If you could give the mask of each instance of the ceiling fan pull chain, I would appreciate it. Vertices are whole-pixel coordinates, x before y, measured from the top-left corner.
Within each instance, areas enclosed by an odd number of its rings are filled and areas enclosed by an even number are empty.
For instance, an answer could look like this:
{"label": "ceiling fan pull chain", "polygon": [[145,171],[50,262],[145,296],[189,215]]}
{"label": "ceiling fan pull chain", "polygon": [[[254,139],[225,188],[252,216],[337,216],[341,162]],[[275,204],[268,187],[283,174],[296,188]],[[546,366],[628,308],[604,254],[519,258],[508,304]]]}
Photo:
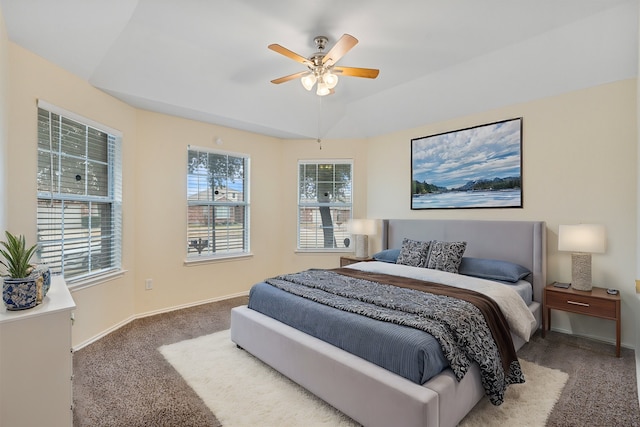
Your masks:
{"label": "ceiling fan pull chain", "polygon": [[321,129],[321,113],[322,101],[322,97],[318,97],[318,117],[317,142],[319,145],[319,149],[322,150],[322,143],[320,135]]}

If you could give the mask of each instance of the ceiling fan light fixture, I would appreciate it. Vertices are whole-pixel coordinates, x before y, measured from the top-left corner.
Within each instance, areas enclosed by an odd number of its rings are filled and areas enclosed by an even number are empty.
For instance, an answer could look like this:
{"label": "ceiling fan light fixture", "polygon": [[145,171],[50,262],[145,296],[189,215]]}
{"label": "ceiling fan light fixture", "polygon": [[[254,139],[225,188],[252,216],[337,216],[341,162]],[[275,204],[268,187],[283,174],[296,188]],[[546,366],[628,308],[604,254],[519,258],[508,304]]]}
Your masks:
{"label": "ceiling fan light fixture", "polygon": [[301,82],[304,87],[307,91],[310,91],[313,87],[316,82],[316,76],[312,73],[308,73],[301,78]]}
{"label": "ceiling fan light fixture", "polygon": [[316,94],[319,96],[325,96],[330,94],[331,90],[327,85],[321,78],[318,82]]}
{"label": "ceiling fan light fixture", "polygon": [[327,71],[323,76],[323,80],[329,89],[334,89],[338,82],[338,76],[334,74],[329,71]]}
{"label": "ceiling fan light fixture", "polygon": [[327,53],[323,52],[329,39],[323,35],[314,38],[318,51],[311,56],[307,58],[277,44],[270,44],[267,48],[306,66],[309,71],[303,71],[271,80],[275,85],[300,78],[302,86],[309,92],[317,84],[316,93],[319,97],[335,93],[334,89],[338,82],[338,76],[330,71],[335,69],[336,73],[345,76],[368,78],[375,79],[380,71],[376,69],[338,66],[335,65],[346,53],[359,42],[356,38],[348,34],[344,34]]}

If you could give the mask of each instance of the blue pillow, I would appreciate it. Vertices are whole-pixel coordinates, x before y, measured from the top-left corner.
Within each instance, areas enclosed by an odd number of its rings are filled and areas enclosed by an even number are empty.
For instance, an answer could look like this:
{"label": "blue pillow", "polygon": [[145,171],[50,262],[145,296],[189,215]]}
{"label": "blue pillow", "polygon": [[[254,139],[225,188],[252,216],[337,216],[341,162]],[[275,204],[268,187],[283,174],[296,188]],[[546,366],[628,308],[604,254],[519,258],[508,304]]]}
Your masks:
{"label": "blue pillow", "polygon": [[400,249],[388,249],[379,252],[373,255],[372,258],[377,261],[392,263],[396,263],[398,257],[400,253]]}
{"label": "blue pillow", "polygon": [[514,283],[524,278],[531,273],[528,269],[520,265],[506,261],[499,260],[468,257],[463,257],[459,267],[459,274],[492,280],[504,281]]}

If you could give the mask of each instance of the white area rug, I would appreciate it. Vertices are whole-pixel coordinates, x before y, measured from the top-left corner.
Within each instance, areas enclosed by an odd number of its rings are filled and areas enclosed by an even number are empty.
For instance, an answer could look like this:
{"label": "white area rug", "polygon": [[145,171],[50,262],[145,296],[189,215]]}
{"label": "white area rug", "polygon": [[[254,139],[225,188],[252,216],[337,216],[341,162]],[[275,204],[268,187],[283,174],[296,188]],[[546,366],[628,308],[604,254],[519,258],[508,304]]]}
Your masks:
{"label": "white area rug", "polygon": [[[254,426],[358,426],[355,422],[246,352],[237,348],[230,340],[228,330],[161,347],[160,351],[202,399],[225,427]],[[504,403],[498,407],[491,405],[487,399],[483,399],[462,422],[460,426],[495,426],[516,425],[525,427],[544,426],[547,418],[559,396],[568,378],[566,373],[520,360],[527,383],[509,386]]]}

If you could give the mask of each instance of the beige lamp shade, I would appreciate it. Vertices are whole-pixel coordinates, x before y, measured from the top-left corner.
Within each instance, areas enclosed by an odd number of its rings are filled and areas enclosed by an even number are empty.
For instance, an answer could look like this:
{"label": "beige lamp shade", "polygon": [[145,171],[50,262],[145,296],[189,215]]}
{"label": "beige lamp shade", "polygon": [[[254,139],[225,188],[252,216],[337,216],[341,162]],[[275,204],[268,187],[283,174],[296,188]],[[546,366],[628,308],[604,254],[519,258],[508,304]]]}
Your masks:
{"label": "beige lamp shade", "polygon": [[579,224],[577,225],[560,225],[558,236],[558,250],[562,251],[592,253],[605,253],[605,231],[604,226],[596,224]]}
{"label": "beige lamp shade", "polygon": [[575,290],[586,291],[592,291],[591,258],[591,253],[601,253],[605,252],[605,230],[602,225],[594,224],[579,224],[577,225],[560,225],[558,235],[558,250],[572,252],[572,278],[571,285]]}
{"label": "beige lamp shade", "polygon": [[360,234],[365,235],[376,235],[376,227],[375,220],[371,219],[352,219],[348,224],[348,229],[350,233],[356,235]]}

